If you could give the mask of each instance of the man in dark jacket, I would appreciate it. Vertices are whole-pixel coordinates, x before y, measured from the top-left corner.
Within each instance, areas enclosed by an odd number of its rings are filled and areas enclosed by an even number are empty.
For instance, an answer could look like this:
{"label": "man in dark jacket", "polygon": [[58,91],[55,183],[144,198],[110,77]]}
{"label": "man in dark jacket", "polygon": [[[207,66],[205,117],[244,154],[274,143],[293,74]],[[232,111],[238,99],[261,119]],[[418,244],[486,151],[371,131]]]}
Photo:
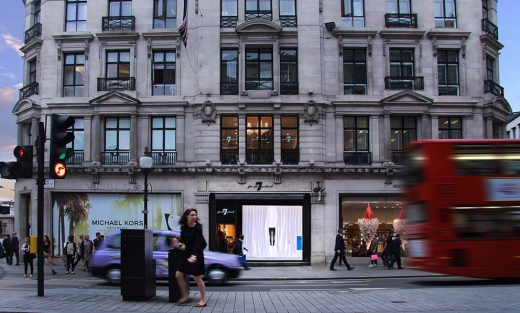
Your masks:
{"label": "man in dark jacket", "polygon": [[13,264],[13,255],[16,256],[16,265],[19,266],[19,251],[20,249],[19,240],[15,231],[13,234],[10,240],[10,261],[12,266]]}
{"label": "man in dark jacket", "polygon": [[244,237],[241,233],[237,238],[233,249],[233,253],[239,255],[239,260],[242,266],[243,266],[245,270],[249,270],[248,264],[247,263],[246,256],[243,252],[243,250],[248,251],[247,248],[243,248],[243,241]]}
{"label": "man in dark jacket", "polygon": [[343,262],[346,266],[349,271],[355,268],[350,266],[346,259],[345,252],[345,245],[342,234],[342,229],[338,229],[338,233],[336,237],[335,246],[335,254],[331,262],[330,266],[330,270],[335,270],[334,267],[335,263],[339,257]]}
{"label": "man in dark jacket", "polygon": [[3,238],[2,244],[4,248],[6,257],[5,255],[7,265],[10,265],[11,263],[10,246],[10,236],[8,233],[4,239]]}
{"label": "man in dark jacket", "polygon": [[393,264],[397,261],[398,269],[402,269],[401,263],[401,259],[400,255],[401,251],[401,241],[399,237],[399,234],[394,234],[393,238],[392,236],[392,241],[390,245],[389,251],[390,255],[390,260],[387,267],[390,271],[390,269],[394,269]]}

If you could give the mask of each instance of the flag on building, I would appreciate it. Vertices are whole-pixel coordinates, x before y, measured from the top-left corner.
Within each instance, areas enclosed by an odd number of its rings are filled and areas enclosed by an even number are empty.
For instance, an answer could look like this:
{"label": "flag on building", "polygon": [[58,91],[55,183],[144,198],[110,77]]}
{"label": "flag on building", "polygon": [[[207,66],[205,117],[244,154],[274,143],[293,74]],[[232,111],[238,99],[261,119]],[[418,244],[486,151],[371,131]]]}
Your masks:
{"label": "flag on building", "polygon": [[188,36],[188,10],[187,12],[188,4],[188,0],[184,0],[183,23],[182,21],[182,23],[180,27],[179,26],[180,37],[183,42],[183,43],[186,48]]}

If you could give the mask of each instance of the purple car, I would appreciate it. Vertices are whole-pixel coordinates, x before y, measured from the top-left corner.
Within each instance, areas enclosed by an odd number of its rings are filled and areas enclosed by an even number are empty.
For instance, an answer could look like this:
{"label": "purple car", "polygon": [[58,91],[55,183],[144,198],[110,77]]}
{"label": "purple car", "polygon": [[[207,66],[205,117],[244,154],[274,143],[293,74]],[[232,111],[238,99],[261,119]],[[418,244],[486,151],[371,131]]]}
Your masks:
{"label": "purple car", "polygon": [[[92,275],[98,277],[105,278],[111,283],[119,283],[120,279],[120,265],[121,231],[116,231],[104,239],[100,246],[94,253],[91,258],[90,264]],[[238,277],[242,268],[237,255],[204,250],[206,272],[205,276],[209,283],[224,283],[227,279]],[[153,257],[156,261],[156,275],[157,279],[168,279],[168,253],[167,238],[173,236],[180,238],[180,231],[153,230]]]}

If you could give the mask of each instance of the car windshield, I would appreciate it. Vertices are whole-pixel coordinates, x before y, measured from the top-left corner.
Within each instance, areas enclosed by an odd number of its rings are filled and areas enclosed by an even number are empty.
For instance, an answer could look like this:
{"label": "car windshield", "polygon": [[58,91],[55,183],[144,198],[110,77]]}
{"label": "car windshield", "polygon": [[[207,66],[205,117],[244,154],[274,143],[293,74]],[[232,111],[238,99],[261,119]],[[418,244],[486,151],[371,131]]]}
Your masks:
{"label": "car windshield", "polygon": [[107,244],[107,248],[118,249],[120,249],[121,245],[121,238],[120,234],[115,234],[106,239],[108,240]]}

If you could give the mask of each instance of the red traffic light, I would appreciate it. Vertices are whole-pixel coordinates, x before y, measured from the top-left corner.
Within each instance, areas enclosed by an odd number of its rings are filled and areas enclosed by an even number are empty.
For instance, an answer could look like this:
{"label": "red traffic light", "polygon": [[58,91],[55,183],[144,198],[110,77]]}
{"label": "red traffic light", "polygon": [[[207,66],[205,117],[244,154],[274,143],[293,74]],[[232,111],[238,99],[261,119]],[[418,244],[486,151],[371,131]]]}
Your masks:
{"label": "red traffic light", "polygon": [[20,159],[24,158],[25,154],[26,156],[26,151],[24,147],[20,146],[16,146],[13,151],[15,158]]}
{"label": "red traffic light", "polygon": [[54,174],[55,178],[63,178],[66,176],[67,170],[67,169],[64,163],[58,162],[56,163],[55,163],[52,169],[52,170]]}

